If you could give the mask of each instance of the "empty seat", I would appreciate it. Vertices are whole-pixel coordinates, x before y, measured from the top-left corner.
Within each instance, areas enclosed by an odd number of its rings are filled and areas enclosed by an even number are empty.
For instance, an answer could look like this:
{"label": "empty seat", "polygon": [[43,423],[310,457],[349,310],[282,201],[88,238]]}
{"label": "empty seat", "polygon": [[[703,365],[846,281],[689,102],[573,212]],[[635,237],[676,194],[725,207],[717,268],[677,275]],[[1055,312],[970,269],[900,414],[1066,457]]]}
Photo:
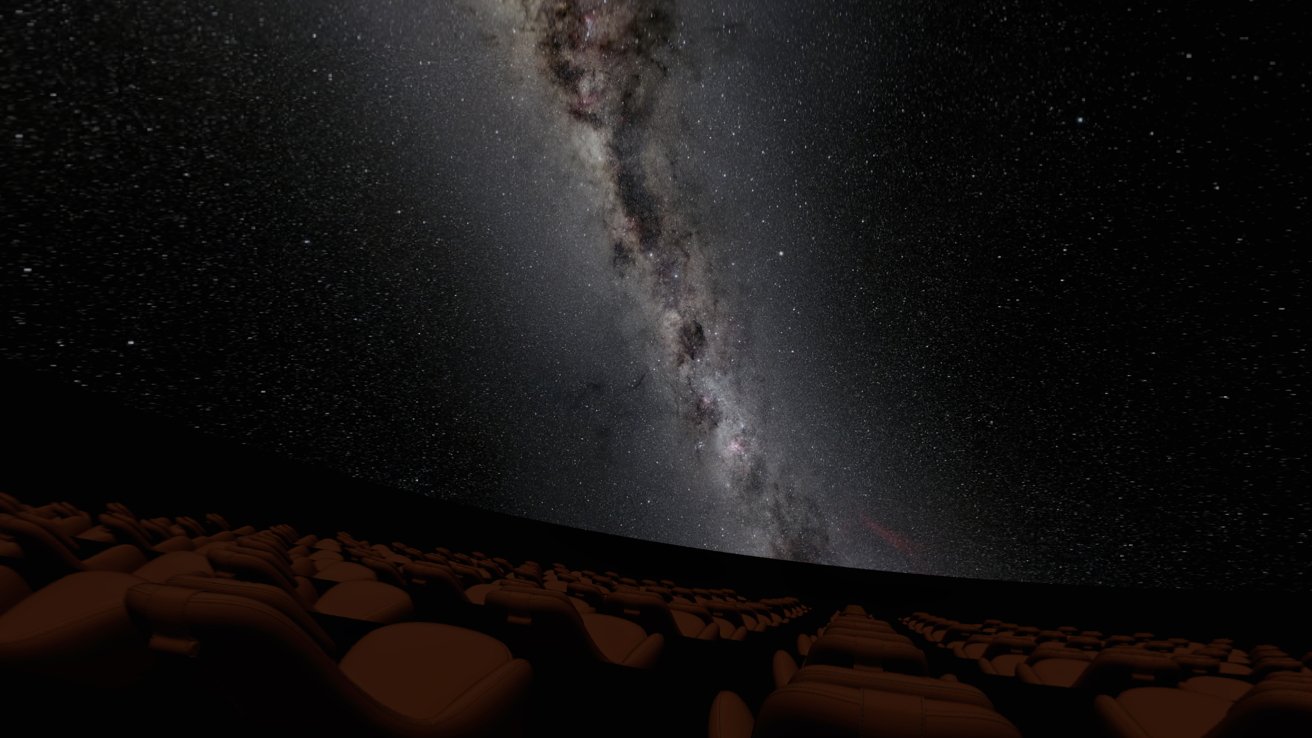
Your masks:
{"label": "empty seat", "polygon": [[137,547],[127,544],[120,544],[84,558],[79,557],[80,546],[70,537],[42,523],[28,512],[17,515],[0,514],[0,530],[13,536],[23,550],[23,573],[31,585],[40,585],[78,571],[108,571],[129,572],[148,581],[163,581],[176,574],[213,572],[209,562],[196,552],[184,551],[167,553],[149,561]]}
{"label": "empty seat", "polygon": [[[142,522],[123,514],[109,512],[99,515],[99,521],[114,537],[119,542],[135,545],[150,557],[174,551],[187,551],[196,549],[196,544],[185,535],[171,535],[169,531],[161,530],[157,525],[154,530],[148,530]],[[201,539],[203,544],[208,539]]]}
{"label": "empty seat", "polygon": [[91,686],[123,686],[141,678],[154,660],[146,649],[146,639],[133,622],[124,604],[124,593],[145,580],[131,574],[111,571],[83,571],[65,576],[19,601],[0,616],[0,671],[9,675],[26,675],[51,678]]}
{"label": "empty seat", "polygon": [[1025,662],[1029,655],[1037,646],[1036,641],[1030,637],[998,636],[991,641],[978,661],[981,671],[986,674],[1014,677],[1017,666]]}
{"label": "empty seat", "polygon": [[1107,695],[1114,695],[1131,688],[1153,686],[1174,686],[1180,680],[1180,669],[1173,659],[1167,655],[1130,648],[1116,648],[1101,652],[1081,675],[1074,686]]}
{"label": "empty seat", "polygon": [[0,566],[0,615],[7,611],[20,601],[30,595],[32,590],[24,579],[14,570],[4,566]]}
{"label": "empty seat", "polygon": [[413,601],[403,589],[376,581],[370,569],[358,567],[369,576],[353,577],[359,571],[353,568],[343,573],[343,581],[325,580],[323,595],[307,577],[296,574],[286,558],[262,549],[230,544],[220,544],[207,550],[207,555],[215,568],[246,581],[259,582],[279,587],[295,597],[303,607],[322,614],[380,624],[394,623],[411,616],[414,611]]}
{"label": "empty seat", "polygon": [[968,703],[991,709],[993,705],[983,691],[971,685],[945,679],[888,672],[882,672],[827,666],[808,666],[798,670],[788,683],[796,684],[810,682],[819,682],[851,687],[915,695],[931,699]]}
{"label": "empty seat", "polygon": [[1236,701],[1245,695],[1254,685],[1250,682],[1232,677],[1203,675],[1189,678],[1180,683],[1180,688],[1190,691],[1222,698],[1232,701]]}
{"label": "empty seat", "polygon": [[1312,733],[1312,691],[1303,686],[1291,687],[1277,682],[1257,684],[1236,701],[1184,689],[1152,687],[1130,689],[1115,697],[1103,695],[1097,698],[1096,709],[1107,733],[1115,738],[1289,738],[1304,738]]}
{"label": "empty seat", "polygon": [[927,675],[928,665],[924,653],[904,638],[899,641],[839,635],[825,634],[811,644],[805,662],[805,666],[822,665],[889,671],[915,675]]}
{"label": "empty seat", "polygon": [[147,584],[132,587],[125,596],[128,609],[150,628],[152,648],[168,653],[186,655],[207,682],[223,687],[212,694],[230,698],[260,715],[262,730],[284,725],[300,734],[317,731],[408,736],[503,735],[515,731],[531,678],[529,663],[514,658],[503,644],[481,633],[436,623],[403,623],[379,628],[364,636],[338,663],[288,615],[265,602],[241,596],[167,585]]}
{"label": "empty seat", "polygon": [[849,687],[819,682],[806,682],[787,686],[768,695],[755,721],[742,699],[732,692],[721,692],[711,706],[708,735],[712,738],[777,738],[804,736],[819,738],[860,736],[885,737],[916,736],[920,738],[1019,738],[1020,733],[1006,718],[989,708],[966,702],[931,699],[915,694]]}
{"label": "empty seat", "polygon": [[561,593],[524,587],[504,587],[487,594],[485,602],[489,617],[506,625],[509,631],[523,629],[521,639],[534,653],[573,662],[584,661],[621,665],[636,668],[652,668],[659,659],[664,640],[660,634],[649,634],[640,626],[625,619],[598,613],[580,613],[567,596]]}
{"label": "empty seat", "polygon": [[602,605],[602,612],[630,620],[638,624],[648,633],[659,633],[668,640],[686,638],[701,640],[719,639],[719,627],[708,618],[704,620],[691,612],[673,609],[659,596],[644,592],[617,592],[606,595]]}
{"label": "empty seat", "polygon": [[1051,644],[1041,644],[1025,661],[1015,667],[1015,675],[1024,683],[1063,687],[1074,686],[1095,658],[1096,653],[1063,646],[1055,646]]}

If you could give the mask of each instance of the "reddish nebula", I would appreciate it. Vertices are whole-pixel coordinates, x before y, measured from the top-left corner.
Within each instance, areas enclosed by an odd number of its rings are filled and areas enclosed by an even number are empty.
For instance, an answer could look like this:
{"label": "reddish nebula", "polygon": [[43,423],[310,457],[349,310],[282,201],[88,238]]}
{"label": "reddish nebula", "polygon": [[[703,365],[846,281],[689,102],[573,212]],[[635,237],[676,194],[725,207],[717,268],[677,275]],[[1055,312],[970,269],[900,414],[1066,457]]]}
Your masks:
{"label": "reddish nebula", "polygon": [[885,542],[909,558],[913,558],[918,548],[903,535],[877,522],[864,513],[860,513],[859,517],[863,525],[878,536]]}

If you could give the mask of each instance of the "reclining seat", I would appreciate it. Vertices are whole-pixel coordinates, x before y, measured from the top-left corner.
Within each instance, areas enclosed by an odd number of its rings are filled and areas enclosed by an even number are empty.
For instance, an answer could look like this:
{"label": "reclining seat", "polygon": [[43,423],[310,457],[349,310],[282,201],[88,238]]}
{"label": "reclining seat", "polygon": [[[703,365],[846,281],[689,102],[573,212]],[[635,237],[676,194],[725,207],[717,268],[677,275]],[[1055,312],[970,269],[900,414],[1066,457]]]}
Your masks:
{"label": "reclining seat", "polygon": [[[106,512],[98,517],[100,524],[110,531],[117,541],[137,546],[142,552],[151,557],[175,551],[194,551],[198,544],[184,535],[167,536],[163,538],[151,533],[137,520],[118,513]],[[208,539],[201,539],[202,546]]]}
{"label": "reclining seat", "polygon": [[13,515],[0,513],[0,532],[9,533],[23,549],[22,570],[28,582],[39,586],[71,573],[90,570],[128,572],[148,581],[162,581],[176,574],[189,573],[209,573],[213,570],[205,557],[190,551],[171,552],[149,561],[137,547],[127,544],[117,545],[86,558],[78,557],[79,545],[70,537],[42,523],[39,518],[28,513]]}
{"label": "reclining seat", "polygon": [[510,628],[525,628],[528,632],[522,638],[531,650],[548,658],[566,662],[586,661],[645,669],[653,667],[659,659],[664,641],[660,634],[648,634],[641,626],[622,618],[596,613],[581,614],[567,595],[547,590],[516,586],[501,588],[488,593],[485,602],[489,618]]}
{"label": "reclining seat", "polygon": [[952,644],[950,649],[955,657],[964,661],[977,662],[984,654],[993,640],[999,636],[977,633],[964,640]]}
{"label": "reclining seat", "polygon": [[[71,684],[101,688],[134,686],[149,670],[155,658],[146,648],[146,639],[132,621],[124,605],[124,597],[129,588],[146,581],[131,574],[117,571],[80,571],[60,578],[22,599],[0,615],[0,673],[16,687],[27,684],[43,692]],[[5,699],[14,695],[6,690]]]}
{"label": "reclining seat", "polygon": [[811,644],[803,667],[822,665],[879,671],[888,671],[921,676],[928,675],[928,665],[924,653],[903,636],[894,636],[888,639],[826,633]]}
{"label": "reclining seat", "polygon": [[32,591],[25,580],[14,570],[8,567],[0,566],[0,615],[2,615],[16,604],[30,595]]}
{"label": "reclining seat", "polygon": [[1106,734],[1115,738],[1301,738],[1312,734],[1312,686],[1295,682],[1286,683],[1279,679],[1268,679],[1254,686],[1237,701],[1183,689],[1160,687],[1141,687],[1128,690],[1115,697],[1100,694],[1094,704]]}
{"label": "reclining seat", "polygon": [[1096,657],[1097,652],[1071,647],[1057,642],[1048,642],[1039,644],[1023,663],[1016,665],[1015,674],[1023,683],[1063,687],[1071,687],[1076,683]]}
{"label": "reclining seat", "polygon": [[1114,695],[1131,688],[1152,686],[1163,687],[1173,687],[1179,682],[1181,670],[1178,664],[1169,656],[1136,648],[1117,647],[1100,652],[1080,676],[1073,686],[1080,689],[1085,689],[1104,695]]}
{"label": "reclining seat", "polygon": [[772,670],[776,689],[792,684],[811,682],[820,682],[856,688],[871,689],[917,695],[930,699],[965,702],[992,709],[993,705],[986,695],[976,687],[957,681],[953,678],[938,678],[885,671],[876,671],[825,665],[812,665],[799,669],[790,655],[783,651],[776,651]]}
{"label": "reclining seat", "polygon": [[217,513],[207,513],[204,518],[209,525],[209,531],[212,533],[230,532],[237,536],[248,535],[257,531],[253,526],[248,525],[237,527],[233,527],[224,516]]}
{"label": "reclining seat", "polygon": [[268,603],[241,596],[159,584],[141,584],[128,590],[125,606],[150,631],[152,649],[189,658],[187,665],[220,688],[213,690],[259,712],[262,727],[283,726],[303,735],[312,733],[406,736],[494,736],[517,732],[519,715],[532,677],[529,663],[515,658],[501,642],[476,632],[443,624],[410,622],[391,625],[369,632],[336,664],[320,644],[284,612]]}
{"label": "reclining seat", "polygon": [[759,716],[754,720],[747,705],[733,692],[721,692],[712,703],[707,738],[792,738],[799,735],[817,738],[900,738],[905,735],[920,738],[1020,738],[1020,733],[1007,719],[989,707],[975,703],[927,698],[918,694],[860,688],[820,682],[804,682],[790,685],[772,692],[762,705]]}
{"label": "reclining seat", "polygon": [[719,640],[719,628],[715,623],[683,610],[672,609],[659,595],[643,592],[617,592],[606,596],[601,609],[603,613],[631,620],[639,625],[648,633],[658,633],[668,640],[675,641],[685,638],[700,640]]}
{"label": "reclining seat", "polygon": [[[341,581],[331,586],[321,595],[309,579],[294,573],[287,561],[258,548],[246,547],[236,544],[222,544],[208,550],[207,554],[215,569],[232,575],[241,580],[269,584],[280,588],[294,596],[303,607],[321,614],[378,624],[396,623],[413,615],[413,602],[404,590],[372,579]],[[359,566],[343,562],[339,565]]]}
{"label": "reclining seat", "polygon": [[1036,640],[1032,637],[1000,636],[992,640],[978,661],[979,669],[985,674],[1014,677],[1017,666],[1023,664],[1036,647]]}
{"label": "reclining seat", "polygon": [[750,630],[738,610],[725,601],[708,599],[699,595],[695,600],[695,605],[703,608],[711,614],[713,622],[719,627],[721,639],[739,641],[745,640]]}

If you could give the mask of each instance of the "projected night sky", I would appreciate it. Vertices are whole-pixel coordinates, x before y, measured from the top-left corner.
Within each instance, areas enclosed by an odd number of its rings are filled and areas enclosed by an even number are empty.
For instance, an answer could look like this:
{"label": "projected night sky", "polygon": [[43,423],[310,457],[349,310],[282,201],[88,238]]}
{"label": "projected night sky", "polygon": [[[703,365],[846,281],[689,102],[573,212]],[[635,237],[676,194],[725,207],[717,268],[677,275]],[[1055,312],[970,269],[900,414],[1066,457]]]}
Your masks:
{"label": "projected night sky", "polygon": [[179,2],[165,8],[115,0],[82,6],[27,2],[5,9],[3,270],[5,359],[217,434],[423,494],[550,521],[684,545],[850,566],[971,577],[1171,587],[1306,586],[1309,577],[1304,270],[1308,219],[1307,70],[1292,3],[1214,11],[1028,3],[562,0]]}

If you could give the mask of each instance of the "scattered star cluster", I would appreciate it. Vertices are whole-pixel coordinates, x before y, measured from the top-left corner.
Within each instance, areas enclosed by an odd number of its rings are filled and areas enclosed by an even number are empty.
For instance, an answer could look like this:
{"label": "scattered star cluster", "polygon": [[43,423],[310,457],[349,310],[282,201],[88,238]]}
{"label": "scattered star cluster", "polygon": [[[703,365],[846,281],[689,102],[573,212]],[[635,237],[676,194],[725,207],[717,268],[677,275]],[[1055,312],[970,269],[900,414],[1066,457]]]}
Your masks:
{"label": "scattered star cluster", "polygon": [[551,521],[692,546],[853,566],[946,575],[1130,586],[1306,589],[1312,569],[1305,427],[1307,413],[1308,71],[1298,32],[1308,13],[1292,3],[1239,3],[1205,14],[1170,8],[1012,2],[948,6],[916,0],[693,2],[689,0],[460,0],[440,3],[187,0],[162,9],[108,0],[93,4],[16,3],[1,10],[4,171],[0,176],[4,360],[214,433],[424,494]]}

